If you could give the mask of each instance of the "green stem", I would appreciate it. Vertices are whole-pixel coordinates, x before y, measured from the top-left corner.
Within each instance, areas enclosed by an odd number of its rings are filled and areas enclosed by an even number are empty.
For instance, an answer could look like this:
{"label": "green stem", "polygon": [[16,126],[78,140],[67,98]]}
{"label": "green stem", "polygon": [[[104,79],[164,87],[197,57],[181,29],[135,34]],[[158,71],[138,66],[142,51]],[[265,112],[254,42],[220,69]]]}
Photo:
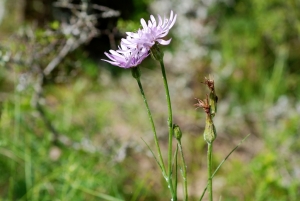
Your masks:
{"label": "green stem", "polygon": [[207,157],[208,173],[208,189],[209,197],[209,201],[213,201],[212,183],[212,150],[213,144],[211,143],[207,143],[208,145]]}
{"label": "green stem", "polygon": [[[244,138],[243,138],[235,148],[225,157],[216,169],[212,175],[211,179],[212,178],[213,178],[223,164],[230,156],[246,139],[251,135],[249,134]],[[207,189],[208,185],[209,184],[207,184],[199,200],[200,201],[202,201],[203,198]]]}
{"label": "green stem", "polygon": [[176,196],[177,194],[177,190],[178,176],[178,158],[177,160],[178,152],[178,145],[177,143],[177,147],[176,147],[174,160],[175,166],[175,181],[174,186],[175,184],[174,188],[174,192]]}
{"label": "green stem", "polygon": [[152,116],[144,91],[141,83],[140,78],[136,78],[140,91],[144,101],[145,105],[147,109],[147,112],[149,120],[151,124],[152,130],[154,135],[154,139],[158,154],[159,158],[160,165],[162,169],[163,176],[167,179],[166,171],[162,156],[160,148],[158,141],[158,137],[157,136],[154,122]]}
{"label": "green stem", "polygon": [[168,180],[169,186],[172,196],[172,201],[177,201],[177,196],[174,191],[173,187],[172,178],[172,145],[173,129],[173,125],[172,110],[170,97],[167,79],[166,75],[165,70],[164,64],[162,59],[158,62],[160,62],[162,74],[166,96],[168,107],[168,123],[169,133],[168,156]]}
{"label": "green stem", "polygon": [[182,164],[183,164],[182,171],[182,175],[184,182],[184,201],[188,201],[188,196],[187,181],[187,174],[186,165],[183,153],[181,141],[178,141],[179,146],[179,150],[181,154]]}

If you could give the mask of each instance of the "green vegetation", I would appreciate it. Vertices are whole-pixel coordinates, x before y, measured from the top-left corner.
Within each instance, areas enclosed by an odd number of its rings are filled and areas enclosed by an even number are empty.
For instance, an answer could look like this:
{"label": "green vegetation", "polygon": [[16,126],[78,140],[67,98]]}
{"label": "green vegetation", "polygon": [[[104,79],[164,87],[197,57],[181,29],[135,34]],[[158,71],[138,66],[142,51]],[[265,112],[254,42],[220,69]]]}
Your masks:
{"label": "green vegetation", "polygon": [[[135,80],[131,76],[131,72],[124,70],[115,76],[115,67],[91,59],[87,50],[82,48],[71,51],[67,55],[43,82],[43,93],[38,101],[43,110],[39,111],[35,101],[35,89],[38,78],[37,68],[44,69],[47,65],[58,53],[59,45],[56,41],[69,40],[72,36],[49,34],[49,30],[56,31],[60,29],[61,24],[55,21],[44,27],[30,29],[31,25],[20,27],[12,27],[14,23],[8,23],[7,16],[1,27],[5,34],[1,35],[0,59],[0,201],[25,200],[35,201],[46,200],[106,200],[110,201],[165,200],[169,197],[169,193],[156,162],[143,141],[144,139],[154,151],[155,146],[152,136],[151,130]],[[206,184],[206,145],[202,135],[205,123],[205,115],[193,109],[194,97],[205,94],[204,77],[210,73],[215,79],[216,91],[219,97],[218,114],[213,120],[219,136],[214,143],[213,171],[226,156],[248,133],[252,135],[228,158],[213,179],[214,200],[231,201],[275,201],[282,200],[297,201],[300,196],[299,155],[300,113],[300,3],[294,0],[242,1],[220,1],[209,7],[206,26],[212,26],[214,30],[209,43],[205,44],[208,49],[208,55],[196,61],[192,61],[181,71],[172,68],[172,61],[166,64],[166,68],[174,112],[174,123],[179,124],[182,131],[182,145],[187,165],[188,188],[191,200],[198,200]],[[146,60],[141,69],[142,75],[141,80],[156,122],[158,137],[161,141],[162,150],[167,154],[167,145],[168,131],[165,126],[167,114],[164,103],[163,83],[158,68],[153,68],[153,61]],[[145,5],[153,2],[144,0],[141,5],[137,0],[133,2],[137,8],[131,19],[118,19],[119,30],[137,29],[137,19],[148,16]],[[26,65],[34,54],[53,42],[57,46],[43,57],[35,58],[32,66]],[[171,50],[174,56],[179,45],[184,44],[174,32]],[[21,60],[26,62],[8,61],[7,57]],[[187,83],[183,88],[178,88],[182,80]],[[16,33],[17,28],[19,36],[12,37],[12,30]],[[103,52],[98,52],[99,58],[103,58]],[[217,54],[220,62],[215,62]],[[17,15],[9,12],[5,15]],[[178,18],[187,17],[179,14]]]}

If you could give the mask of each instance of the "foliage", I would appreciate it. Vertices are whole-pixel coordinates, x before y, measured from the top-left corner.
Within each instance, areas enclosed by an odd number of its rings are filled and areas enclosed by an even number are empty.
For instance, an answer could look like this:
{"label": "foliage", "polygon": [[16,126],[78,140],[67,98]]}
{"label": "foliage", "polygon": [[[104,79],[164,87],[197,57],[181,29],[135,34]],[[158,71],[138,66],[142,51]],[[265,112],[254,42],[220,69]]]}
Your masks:
{"label": "foliage", "polygon": [[300,62],[300,56],[297,50],[300,43],[299,36],[300,35],[299,6],[295,1],[280,1],[276,0],[266,1],[235,1],[230,4],[221,3],[216,6],[212,12],[218,17],[217,30],[218,49],[220,49],[224,60],[224,64],[228,65],[232,65],[232,75],[225,80],[227,89],[232,89],[240,94],[241,101],[245,102],[252,98],[264,99],[268,102],[272,103],[281,95],[287,92],[291,95],[299,97],[297,92],[300,90],[296,83],[291,81],[295,79],[299,80],[299,78],[295,78],[294,74],[300,72],[297,64]]}
{"label": "foliage", "polygon": [[[107,118],[102,118],[112,112],[111,101],[105,100],[97,101],[101,95],[95,96],[97,89],[90,85],[87,79],[80,79],[68,86],[58,88],[54,86],[49,89],[49,94],[46,98],[46,102],[52,104],[47,113],[53,123],[62,134],[63,141],[53,144],[52,135],[34,109],[30,105],[30,94],[16,92],[10,101],[5,102],[1,120],[0,171],[9,173],[3,175],[0,180],[1,196],[8,199],[35,200],[53,199],[72,200],[122,200],[131,198],[131,193],[139,195],[131,186],[132,178],[124,168],[122,163],[113,162],[118,146],[117,139],[114,145],[114,149],[104,142],[114,140],[103,132],[104,125],[108,125]],[[137,189],[146,195],[148,190],[142,186]],[[51,95],[50,90],[56,90],[56,97]],[[130,185],[128,195],[124,186]],[[76,96],[82,96],[79,105]],[[88,107],[93,104],[93,108]],[[140,185],[137,181],[136,185]]]}
{"label": "foliage", "polygon": [[[264,148],[254,146],[252,151],[257,154],[248,165],[237,160],[232,168],[239,171],[234,175],[228,176],[228,183],[223,191],[223,200],[298,200],[300,184],[295,178],[297,174],[295,168],[300,164],[292,159],[298,154],[291,147],[299,147],[296,142],[294,136],[299,134],[299,126],[294,123],[300,121],[299,108],[300,87],[296,83],[300,81],[299,72],[300,55],[298,49],[300,42],[299,2],[291,1],[280,1],[276,0],[264,1],[235,1],[217,4],[211,10],[211,14],[217,17],[216,26],[216,42],[212,48],[219,51],[222,56],[222,66],[218,69],[226,73],[219,74],[223,84],[223,96],[233,96],[232,103],[242,111],[242,115],[249,127],[264,143]],[[241,179],[244,174],[246,179]],[[293,108],[298,108],[296,112]],[[241,186],[237,186],[237,181]]]}
{"label": "foliage", "polygon": [[[150,130],[145,112],[139,109],[142,104],[134,81],[124,77],[130,77],[128,72],[114,78],[96,62],[89,58],[88,52],[81,48],[69,52],[43,82],[43,93],[39,100],[45,116],[60,135],[59,140],[55,141],[53,133],[33,103],[38,74],[36,69],[44,69],[57,55],[67,40],[76,39],[73,34],[62,34],[62,22],[55,21],[38,28],[27,24],[15,35],[7,37],[10,30],[16,30],[13,23],[5,21],[8,32],[1,36],[0,99],[0,194],[1,200],[133,200],[165,200],[168,189],[163,187],[154,160],[143,145],[141,138],[147,138]],[[172,59],[166,67],[169,72],[171,96],[176,95],[174,99],[175,110],[180,114],[174,118],[178,123],[187,122],[181,129],[183,133],[182,141],[188,166],[187,173],[191,200],[197,200],[205,185],[204,169],[206,152],[202,137],[204,117],[193,111],[192,100],[202,88],[199,78],[207,75],[202,73],[211,72],[216,78],[216,87],[220,102],[216,124],[218,135],[214,149],[216,154],[212,166],[216,168],[240,137],[252,133],[242,149],[235,152],[214,177],[215,199],[230,200],[296,200],[300,197],[299,166],[299,156],[300,89],[299,85],[300,41],[300,4],[292,0],[245,1],[216,1],[209,9],[206,25],[215,28],[210,36],[211,42],[203,44],[208,47],[208,56],[201,61],[195,59],[186,64],[184,71],[191,71],[192,76],[182,78],[183,73],[169,65],[187,58],[187,54],[178,55],[178,46],[172,46],[172,52],[178,59],[170,57],[170,51],[165,55]],[[138,29],[138,19],[148,16],[147,8],[153,1],[137,1],[133,3],[136,8],[130,19],[118,19],[118,29],[122,31]],[[154,75],[157,69],[150,68],[151,62],[144,64],[142,81],[151,100],[164,98],[157,84],[161,78]],[[156,111],[159,138],[165,140],[166,131],[159,126],[165,123],[165,112],[156,101],[150,107]],[[191,30],[181,28],[180,32],[185,37],[195,35]],[[54,48],[42,57],[37,56],[50,44]],[[174,33],[173,40],[176,45],[189,39],[182,39]],[[213,62],[217,54],[221,55],[221,61],[218,65]],[[187,83],[182,91],[177,90],[181,82]],[[188,5],[174,1],[178,9]],[[198,40],[191,39],[194,45],[200,46]],[[185,95],[191,93],[193,98],[185,99]],[[188,17],[193,18],[193,6]],[[98,52],[99,58],[103,56],[103,52]],[[163,150],[167,144],[162,143]]]}

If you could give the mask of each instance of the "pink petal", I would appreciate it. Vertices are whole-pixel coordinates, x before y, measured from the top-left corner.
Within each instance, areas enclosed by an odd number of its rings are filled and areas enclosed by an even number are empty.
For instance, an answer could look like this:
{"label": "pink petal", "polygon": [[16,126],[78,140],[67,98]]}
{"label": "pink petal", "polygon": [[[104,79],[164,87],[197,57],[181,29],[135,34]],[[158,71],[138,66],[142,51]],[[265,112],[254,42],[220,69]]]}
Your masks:
{"label": "pink petal", "polygon": [[142,18],[141,20],[141,24],[144,30],[146,30],[148,28],[145,20]]}
{"label": "pink petal", "polygon": [[172,39],[170,39],[166,41],[162,39],[157,39],[156,41],[162,45],[166,45],[170,44],[170,43]]}
{"label": "pink petal", "polygon": [[102,59],[100,60],[105,61],[113,65],[118,65],[120,63],[116,62],[113,62],[108,60]]}
{"label": "pink petal", "polygon": [[116,51],[112,50],[109,50],[109,52],[113,55],[119,55]]}
{"label": "pink petal", "polygon": [[160,27],[161,26],[163,22],[162,23],[162,19],[160,15],[158,15],[159,22],[158,27]]}
{"label": "pink petal", "polygon": [[110,59],[113,61],[116,61],[116,59],[111,55],[105,52],[104,54]]}
{"label": "pink petal", "polygon": [[172,22],[168,27],[170,30],[172,28],[176,21],[177,15],[177,13],[174,17],[174,18]]}
{"label": "pink petal", "polygon": [[152,19],[153,27],[156,27],[157,23],[156,25],[156,20],[152,14],[150,17],[151,21]]}
{"label": "pink petal", "polygon": [[170,16],[169,20],[171,21],[173,17],[173,11],[171,10]]}
{"label": "pink petal", "polygon": [[163,32],[157,35],[157,38],[161,38],[165,37],[168,33],[170,31],[167,31]]}
{"label": "pink petal", "polygon": [[148,28],[151,28],[152,27],[152,23],[149,19],[148,21]]}

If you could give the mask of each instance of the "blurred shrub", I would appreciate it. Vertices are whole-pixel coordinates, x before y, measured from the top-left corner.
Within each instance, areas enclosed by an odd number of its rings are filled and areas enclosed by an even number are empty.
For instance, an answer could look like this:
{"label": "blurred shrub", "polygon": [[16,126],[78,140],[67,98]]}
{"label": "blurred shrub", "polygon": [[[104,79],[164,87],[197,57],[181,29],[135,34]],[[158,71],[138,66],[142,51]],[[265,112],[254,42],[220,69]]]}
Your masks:
{"label": "blurred shrub", "polygon": [[284,1],[278,0],[258,1],[225,1],[225,3],[219,3],[211,10],[212,14],[217,17],[215,22],[217,25],[217,38],[216,49],[220,49],[223,59],[224,64],[226,64],[228,70],[233,66],[231,75],[224,80],[227,83],[225,91],[232,89],[237,92],[244,103],[254,97],[260,98],[265,97],[267,102],[272,103],[281,95],[287,91],[290,95],[299,97],[299,88],[295,79],[299,80],[299,78],[295,78],[295,74],[300,72],[298,65],[300,62],[300,41],[299,37],[300,33],[299,2],[293,1]]}

